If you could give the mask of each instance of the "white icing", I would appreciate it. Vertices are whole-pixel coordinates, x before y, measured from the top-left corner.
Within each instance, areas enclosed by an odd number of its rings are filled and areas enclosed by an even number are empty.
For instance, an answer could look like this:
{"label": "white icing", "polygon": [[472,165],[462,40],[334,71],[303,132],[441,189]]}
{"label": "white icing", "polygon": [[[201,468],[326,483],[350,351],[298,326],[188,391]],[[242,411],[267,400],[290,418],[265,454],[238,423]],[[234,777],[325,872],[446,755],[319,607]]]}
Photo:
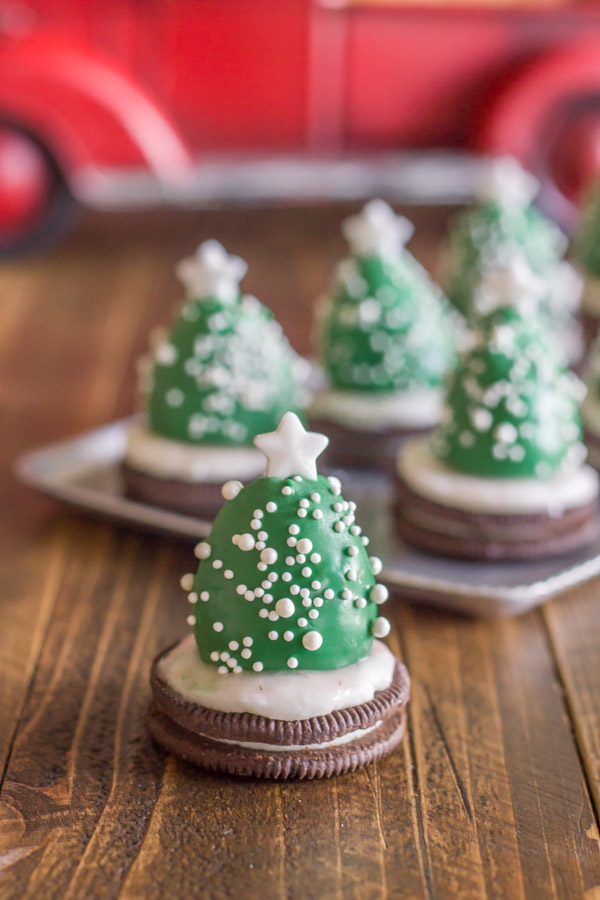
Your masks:
{"label": "white icing", "polygon": [[560,473],[547,481],[522,478],[483,478],[456,472],[437,460],[430,451],[426,440],[416,439],[406,442],[401,449],[397,462],[398,471],[405,482],[417,493],[426,498],[448,506],[470,511],[494,514],[522,514],[546,512],[552,515],[559,515],[566,509],[574,508],[593,501],[598,496],[598,475],[590,466],[584,465],[576,469]]}
{"label": "white icing", "polygon": [[262,475],[264,471],[264,455],[253,447],[233,447],[214,445],[199,446],[176,441],[153,433],[141,423],[134,423],[129,431],[126,455],[127,463],[136,469],[159,478],[172,479],[193,483],[207,482],[220,483],[235,477],[244,480],[251,480]]}
{"label": "white icing", "polygon": [[600,317],[600,279],[594,277],[590,275],[585,276],[582,300],[581,304],[582,310],[592,316]]}
{"label": "white icing", "polygon": [[491,159],[481,170],[477,185],[477,196],[482,200],[487,200],[511,206],[525,208],[532,202],[539,189],[539,182],[537,178],[525,170],[515,158],[507,155]]}
{"label": "white icing", "polygon": [[233,302],[239,296],[239,283],[246,273],[248,265],[241,258],[229,255],[217,240],[210,240],[200,244],[194,255],[183,259],[176,265],[176,274],[184,285],[189,299],[202,298],[213,296],[225,302]]}
{"label": "white icing", "polygon": [[411,428],[429,427],[435,425],[440,418],[442,391],[435,389],[417,389],[401,392],[389,392],[383,393],[348,391],[327,389],[317,393],[310,410],[312,415],[345,425],[368,431],[384,427],[398,427]]}
{"label": "white icing", "polygon": [[384,644],[375,639],[370,655],[351,665],[332,670],[302,670],[294,672],[241,673],[220,675],[215,666],[203,662],[198,655],[194,635],[190,634],[163,658],[159,665],[159,675],[184,699],[212,709],[228,712],[246,712],[271,718],[292,721],[328,714],[335,710],[358,705],[372,700],[376,692],[386,688],[391,684],[396,661],[392,653]]}
{"label": "white icing", "polygon": [[202,735],[206,739],[212,740],[218,743],[223,743],[240,746],[245,748],[256,749],[278,752],[286,752],[319,749],[323,749],[335,746],[345,744],[351,741],[357,740],[372,732],[383,723],[378,720],[374,725],[364,729],[357,729],[340,736],[332,740],[319,743],[300,745],[282,745],[245,741],[238,741],[230,739],[216,738],[206,735]]}
{"label": "white icing", "polygon": [[297,415],[292,412],[286,412],[281,420],[276,431],[259,435],[254,438],[254,444],[268,458],[265,474],[269,477],[285,478],[294,475],[299,475],[312,480],[317,478],[316,460],[329,443],[329,439],[320,433],[306,431]]}
{"label": "white icing", "polygon": [[401,216],[396,215],[388,204],[381,200],[375,199],[368,202],[358,215],[348,218],[342,223],[342,232],[349,244],[352,252],[355,256],[376,255],[393,258],[398,255],[413,233],[413,225],[409,220]]}

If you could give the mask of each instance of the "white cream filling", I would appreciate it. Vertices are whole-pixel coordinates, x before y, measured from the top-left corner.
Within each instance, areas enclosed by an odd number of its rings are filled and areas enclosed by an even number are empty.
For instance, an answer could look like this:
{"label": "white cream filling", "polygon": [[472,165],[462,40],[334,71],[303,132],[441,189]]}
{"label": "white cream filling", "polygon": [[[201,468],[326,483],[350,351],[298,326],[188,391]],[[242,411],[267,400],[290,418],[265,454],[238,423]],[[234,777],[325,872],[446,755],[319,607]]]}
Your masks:
{"label": "white cream filling", "polygon": [[219,483],[232,479],[251,480],[264,474],[265,461],[263,453],[252,447],[236,447],[213,445],[199,446],[176,441],[153,433],[141,423],[134,423],[129,431],[126,454],[127,463],[134,468],[153,476],[193,483],[208,482]]}
{"label": "white cream filling", "polygon": [[158,674],[177,694],[185,700],[219,711],[240,713],[245,712],[280,720],[295,721],[328,714],[335,710],[358,705],[372,700],[376,692],[388,688],[392,681],[396,660],[390,650],[381,641],[375,640],[370,655],[351,665],[332,670],[299,670],[292,672],[276,672],[258,673],[250,672],[218,674],[216,666],[201,661],[197,650],[194,635],[190,634],[172,649],[159,663]]}
{"label": "white cream filling", "polygon": [[354,730],[329,741],[302,745],[282,745],[245,741],[239,741],[203,735],[205,739],[251,749],[265,750],[276,752],[286,752],[328,748],[357,740],[377,729],[382,724],[381,720],[367,728]]}
{"label": "white cream filling", "polygon": [[590,275],[585,275],[581,305],[582,311],[592,316],[600,317],[600,279],[594,277]]}
{"label": "white cream filling", "polygon": [[449,468],[435,458],[430,450],[426,438],[407,441],[401,449],[397,464],[399,474],[411,489],[426,498],[444,505],[468,511],[495,514],[524,514],[544,512],[554,516],[561,515],[564,510],[584,505],[594,500],[598,494],[598,474],[588,465],[557,474],[547,482],[534,479],[485,478],[459,473]]}
{"label": "white cream filling", "polygon": [[439,419],[441,408],[441,390],[424,388],[402,392],[388,392],[384,393],[334,390],[326,389],[318,393],[314,399],[310,412],[313,416],[365,430],[376,430],[381,427],[401,427],[410,428],[429,427],[435,425]]}

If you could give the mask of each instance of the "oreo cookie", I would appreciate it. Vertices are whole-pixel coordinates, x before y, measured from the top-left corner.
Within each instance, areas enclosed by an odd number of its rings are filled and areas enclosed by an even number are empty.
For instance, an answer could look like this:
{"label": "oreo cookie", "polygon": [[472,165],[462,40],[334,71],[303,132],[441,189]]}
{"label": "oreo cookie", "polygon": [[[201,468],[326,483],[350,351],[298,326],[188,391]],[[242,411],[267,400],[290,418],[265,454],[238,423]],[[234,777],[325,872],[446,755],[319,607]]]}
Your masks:
{"label": "oreo cookie", "polygon": [[323,455],[323,462],[331,470],[338,468],[374,468],[392,473],[400,445],[406,438],[428,433],[431,429],[422,429],[380,428],[376,430],[359,430],[334,422],[316,418],[311,420],[311,427],[326,434],[329,439],[329,444]]}
{"label": "oreo cookie", "polygon": [[188,482],[175,479],[160,478],[141,471],[124,462],[120,468],[126,495],[132,499],[144,502],[150,505],[189,515],[213,518],[222,506],[224,501],[221,490],[222,483],[200,482]]}

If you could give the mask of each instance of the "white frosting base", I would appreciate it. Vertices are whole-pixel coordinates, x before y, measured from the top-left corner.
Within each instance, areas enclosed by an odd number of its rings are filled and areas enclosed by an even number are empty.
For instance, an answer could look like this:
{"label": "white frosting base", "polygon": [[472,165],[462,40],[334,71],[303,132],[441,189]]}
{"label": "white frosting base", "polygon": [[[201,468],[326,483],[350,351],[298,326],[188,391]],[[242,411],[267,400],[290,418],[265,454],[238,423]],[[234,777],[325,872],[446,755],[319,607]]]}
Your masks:
{"label": "white frosting base", "polygon": [[376,430],[382,427],[397,427],[412,428],[429,427],[435,425],[439,419],[441,408],[441,391],[433,389],[417,389],[404,392],[388,392],[384,393],[349,391],[327,389],[318,393],[314,399],[310,412],[314,416],[363,430]]}
{"label": "white frosting base", "polygon": [[193,483],[206,482],[219,483],[232,479],[251,480],[264,474],[265,462],[264,454],[253,447],[234,447],[214,445],[198,446],[177,441],[154,434],[141,423],[135,423],[131,427],[128,437],[126,456],[127,463],[134,468],[159,478],[172,479]]}
{"label": "white frosting base", "polygon": [[256,673],[250,672],[219,674],[214,665],[204,663],[199,657],[194,636],[190,634],[168,653],[159,663],[158,674],[178,695],[191,702],[221,711],[239,713],[246,712],[275,719],[294,721],[328,714],[335,710],[358,705],[372,700],[376,692],[387,688],[392,681],[396,660],[390,650],[378,640],[374,640],[371,654],[354,664],[333,670],[300,670],[293,672],[278,672]]}
{"label": "white frosting base", "polygon": [[558,474],[548,481],[533,479],[482,478],[456,472],[437,460],[430,451],[426,440],[418,438],[408,441],[402,446],[397,463],[398,472],[408,486],[421,496],[444,505],[468,511],[503,515],[545,513],[557,516],[566,510],[587,504],[598,496],[598,474],[588,465]]}
{"label": "white frosting base", "polygon": [[594,277],[590,275],[585,276],[581,306],[583,311],[593,316],[600,317],[600,279]]}
{"label": "white frosting base", "polygon": [[347,743],[351,741],[357,740],[372,732],[383,723],[379,721],[373,725],[365,729],[357,729],[340,736],[330,741],[301,745],[284,745],[270,744],[258,742],[242,741],[211,737],[213,736],[203,735],[205,739],[214,741],[218,743],[223,743],[240,746],[245,748],[271,751],[276,752],[286,752],[317,749],[323,749]]}

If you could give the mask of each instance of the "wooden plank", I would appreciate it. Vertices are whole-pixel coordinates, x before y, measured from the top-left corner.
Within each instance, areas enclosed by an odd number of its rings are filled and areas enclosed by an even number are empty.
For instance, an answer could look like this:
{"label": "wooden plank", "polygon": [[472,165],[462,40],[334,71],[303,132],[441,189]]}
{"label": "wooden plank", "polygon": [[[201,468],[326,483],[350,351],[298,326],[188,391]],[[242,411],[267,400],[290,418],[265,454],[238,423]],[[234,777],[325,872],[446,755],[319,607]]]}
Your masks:
{"label": "wooden plank", "polygon": [[[576,736],[597,813],[600,819],[600,628],[599,599],[600,583],[596,580],[592,584],[578,588],[544,607],[543,614]],[[589,836],[591,840],[598,840],[598,830],[591,828]]]}
{"label": "wooden plank", "polygon": [[413,680],[413,698],[410,709],[411,738],[415,761],[415,785],[423,828],[431,897],[522,897],[577,898],[600,885],[600,853],[595,834],[595,818],[540,618],[537,612],[519,620],[488,622],[470,621],[434,613],[406,611],[400,615],[399,632]]}

